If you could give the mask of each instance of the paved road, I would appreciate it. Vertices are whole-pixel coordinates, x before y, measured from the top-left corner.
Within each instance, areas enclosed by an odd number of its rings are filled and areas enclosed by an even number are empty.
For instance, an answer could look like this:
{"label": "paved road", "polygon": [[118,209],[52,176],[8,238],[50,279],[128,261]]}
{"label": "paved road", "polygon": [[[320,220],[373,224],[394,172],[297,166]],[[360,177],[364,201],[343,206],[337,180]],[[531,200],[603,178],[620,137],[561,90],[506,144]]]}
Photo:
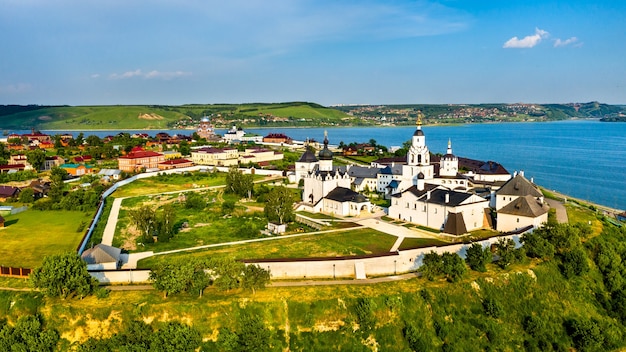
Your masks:
{"label": "paved road", "polygon": [[551,199],[545,199],[545,200],[552,209],[553,207],[556,211],[556,218],[558,223],[568,223],[568,217],[566,209],[563,204],[559,201]]}

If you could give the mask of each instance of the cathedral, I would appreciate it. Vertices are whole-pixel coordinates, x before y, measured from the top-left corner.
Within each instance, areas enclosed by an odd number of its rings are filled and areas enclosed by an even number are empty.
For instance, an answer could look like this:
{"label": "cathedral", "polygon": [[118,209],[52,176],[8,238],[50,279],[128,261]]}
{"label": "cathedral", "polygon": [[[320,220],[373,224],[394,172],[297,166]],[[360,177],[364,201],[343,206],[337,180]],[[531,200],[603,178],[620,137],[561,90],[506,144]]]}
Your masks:
{"label": "cathedral", "polygon": [[[504,197],[496,198],[496,190],[502,187],[504,192],[511,188],[511,175],[500,165],[494,162],[482,162],[455,156],[452,152],[452,142],[448,141],[446,154],[441,156],[432,155],[426,143],[426,137],[422,128],[422,117],[420,112],[405,160],[400,165],[374,166],[367,167],[350,165],[339,167],[333,165],[333,154],[328,148],[328,136],[325,131],[324,146],[316,156],[307,144],[305,151],[295,165],[295,180],[303,182],[302,203],[312,211],[347,216],[358,216],[364,210],[372,211],[373,207],[367,198],[356,191],[373,190],[390,199],[389,217],[435,229],[450,235],[461,235],[483,228],[495,228],[492,211],[498,209],[503,212],[503,220],[497,230],[512,231],[531,225],[536,227],[545,222],[547,211],[537,187],[525,179],[515,181],[516,185],[525,184],[525,191],[515,195],[520,198],[513,206],[498,206],[492,210],[495,200],[502,204]],[[513,196],[507,196],[507,201],[513,201]],[[460,174],[461,164],[465,174]]]}
{"label": "cathedral", "polygon": [[328,148],[328,135],[325,131],[324,141],[324,145],[316,157],[307,144],[306,149],[301,157],[296,163],[296,175],[303,180],[304,188],[302,197],[304,206],[310,210],[316,212],[321,212],[343,216],[356,216],[360,215],[361,211],[371,211],[372,207],[368,199],[360,193],[356,192],[351,189],[351,180],[346,168],[337,167],[333,165],[333,154]]}

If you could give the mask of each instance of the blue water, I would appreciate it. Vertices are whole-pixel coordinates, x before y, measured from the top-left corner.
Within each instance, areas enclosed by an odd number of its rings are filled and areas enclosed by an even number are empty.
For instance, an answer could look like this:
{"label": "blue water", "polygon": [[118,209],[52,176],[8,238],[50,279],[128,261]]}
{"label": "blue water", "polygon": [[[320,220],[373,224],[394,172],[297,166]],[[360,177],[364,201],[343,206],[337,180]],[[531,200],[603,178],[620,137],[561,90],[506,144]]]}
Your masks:
{"label": "blue water", "polygon": [[[524,170],[526,177],[545,187],[579,198],[619,209],[626,209],[626,123],[604,123],[594,120],[571,120],[558,122],[482,124],[474,124],[451,126],[423,126],[428,148],[435,153],[445,153],[449,138],[452,142],[453,153],[459,156],[486,161],[491,160],[499,162],[510,172]],[[374,138],[378,144],[388,146],[400,146],[412,136],[415,126],[407,127],[358,127],[336,128],[287,128],[251,129],[245,131],[265,135],[272,132],[283,133],[297,140],[312,138],[319,141],[323,140],[324,130],[328,130],[328,137],[331,144],[358,142],[367,142]],[[114,131],[87,132],[102,136],[118,133]],[[192,134],[191,130],[167,130],[172,133]],[[151,136],[160,131],[147,131]],[[47,131],[52,135],[60,131]],[[217,130],[222,135],[226,130]]]}

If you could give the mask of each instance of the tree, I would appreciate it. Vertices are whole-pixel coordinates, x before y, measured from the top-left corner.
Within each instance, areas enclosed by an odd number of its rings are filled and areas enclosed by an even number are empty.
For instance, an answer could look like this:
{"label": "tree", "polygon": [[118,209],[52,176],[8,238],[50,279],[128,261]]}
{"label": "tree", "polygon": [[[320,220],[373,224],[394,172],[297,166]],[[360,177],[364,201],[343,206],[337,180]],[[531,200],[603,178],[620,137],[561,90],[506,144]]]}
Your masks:
{"label": "tree", "polygon": [[246,311],[243,311],[239,319],[239,323],[240,327],[238,335],[238,345],[240,351],[267,351],[269,348],[271,335],[270,331],[265,325],[260,316]]}
{"label": "tree", "polygon": [[242,281],[242,277],[245,267],[243,263],[234,260],[234,259],[227,258],[225,259],[213,259],[209,264],[210,270],[212,270],[215,278],[214,284],[218,289],[228,291],[228,290],[240,287]]}
{"label": "tree", "polygon": [[149,277],[150,281],[153,282],[154,288],[164,293],[164,299],[170,294],[173,294],[183,292],[189,288],[194,271],[194,266],[188,261],[175,261],[177,262],[159,263],[153,267]]}
{"label": "tree", "polygon": [[584,249],[580,245],[575,248],[565,253],[561,256],[562,258],[561,270],[563,274],[566,278],[570,278],[575,276],[579,276],[589,271],[589,267],[587,255]]}
{"label": "tree", "polygon": [[153,241],[152,236],[156,229],[157,224],[157,220],[154,212],[152,208],[146,205],[144,205],[137,208],[129,210],[129,214],[131,221],[141,233],[143,241],[148,243]]}
{"label": "tree", "polygon": [[20,316],[13,327],[6,324],[3,327],[0,323],[0,350],[5,351],[56,351],[60,337],[57,331],[44,327],[41,317],[37,316]]}
{"label": "tree", "polygon": [[34,190],[31,188],[26,188],[22,190],[19,195],[19,201],[23,203],[30,203],[34,202]]}
{"label": "tree", "polygon": [[170,204],[163,206],[162,211],[157,219],[158,229],[158,234],[157,234],[159,242],[166,242],[170,240],[173,236],[175,232],[174,226],[176,219],[176,214],[173,208]]}
{"label": "tree", "polygon": [[103,145],[102,141],[98,136],[94,135],[89,135],[86,139],[87,144],[90,146],[94,146],[94,147]]}
{"label": "tree", "polygon": [[250,174],[244,174],[238,170],[236,166],[232,166],[226,176],[226,184],[225,189],[226,193],[233,193],[239,195],[240,197],[249,196],[253,189],[253,176]]}
{"label": "tree", "polygon": [[521,240],[523,244],[526,251],[527,256],[533,258],[538,258],[549,259],[553,257],[555,253],[555,248],[546,237],[544,237],[542,231],[534,231],[522,234]]}
{"label": "tree", "polygon": [[196,192],[187,192],[186,195],[184,207],[188,209],[192,209],[201,210],[205,208],[206,206],[206,201],[202,195]]}
{"label": "tree", "polygon": [[34,149],[36,150],[29,151],[27,154],[27,159],[28,161],[32,166],[35,170],[41,170],[43,167],[45,163],[45,158],[46,156],[44,151],[40,149]]}
{"label": "tree", "polygon": [[477,243],[473,243],[466,251],[466,262],[472,270],[483,272],[487,270],[485,265],[492,261],[492,255],[489,247],[483,248],[481,244]]}
{"label": "tree", "polygon": [[432,251],[429,253],[424,254],[422,261],[422,266],[418,270],[421,274],[425,276],[428,280],[432,281],[436,276],[441,274],[442,270],[442,262],[440,256],[436,252]]}
{"label": "tree", "polygon": [[186,140],[184,140],[180,142],[179,147],[179,152],[184,156],[189,155],[191,150],[189,144]]}
{"label": "tree", "polygon": [[243,273],[243,287],[246,288],[252,289],[254,295],[256,289],[263,288],[270,280],[270,271],[264,269],[257,265],[251,264],[244,267]]}
{"label": "tree", "polygon": [[464,276],[467,270],[465,264],[458,254],[454,253],[445,252],[441,255],[442,267],[442,272],[446,278],[450,282],[455,282]]}
{"label": "tree", "polygon": [[509,264],[513,263],[515,259],[515,252],[514,254],[515,245],[514,240],[509,239],[500,238],[496,244],[496,253],[499,257],[498,264],[502,269],[506,268]]}
{"label": "tree", "polygon": [[283,186],[279,186],[272,189],[268,194],[266,204],[264,210],[266,216],[270,222],[277,222],[278,224],[282,224],[295,220],[295,215],[293,207],[294,201],[294,197],[290,190]]}
{"label": "tree", "polygon": [[47,296],[66,298],[75,295],[81,298],[91,293],[97,285],[97,281],[89,275],[86,264],[76,253],[70,252],[53,255],[44,257],[43,262],[41,266],[33,270],[29,277],[30,283],[33,287],[41,289]]}
{"label": "tree", "polygon": [[67,171],[56,166],[51,169],[50,181],[51,179],[50,189],[48,193],[48,197],[50,198],[53,203],[58,203],[62,198],[65,185],[63,181],[68,175]]}
{"label": "tree", "polygon": [[150,349],[148,350],[157,352],[162,351],[175,352],[194,351],[201,345],[201,335],[197,330],[190,326],[177,322],[168,322],[165,326],[155,332],[151,338]]}

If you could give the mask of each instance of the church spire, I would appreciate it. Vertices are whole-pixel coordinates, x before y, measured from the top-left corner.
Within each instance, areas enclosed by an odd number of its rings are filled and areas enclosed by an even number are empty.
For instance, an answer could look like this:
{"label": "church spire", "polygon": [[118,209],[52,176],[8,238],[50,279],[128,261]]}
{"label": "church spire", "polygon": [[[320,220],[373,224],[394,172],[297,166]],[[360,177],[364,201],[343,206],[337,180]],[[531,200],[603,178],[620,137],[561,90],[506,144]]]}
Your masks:
{"label": "church spire", "polygon": [[452,154],[451,139],[449,138],[447,150],[447,154]]}

